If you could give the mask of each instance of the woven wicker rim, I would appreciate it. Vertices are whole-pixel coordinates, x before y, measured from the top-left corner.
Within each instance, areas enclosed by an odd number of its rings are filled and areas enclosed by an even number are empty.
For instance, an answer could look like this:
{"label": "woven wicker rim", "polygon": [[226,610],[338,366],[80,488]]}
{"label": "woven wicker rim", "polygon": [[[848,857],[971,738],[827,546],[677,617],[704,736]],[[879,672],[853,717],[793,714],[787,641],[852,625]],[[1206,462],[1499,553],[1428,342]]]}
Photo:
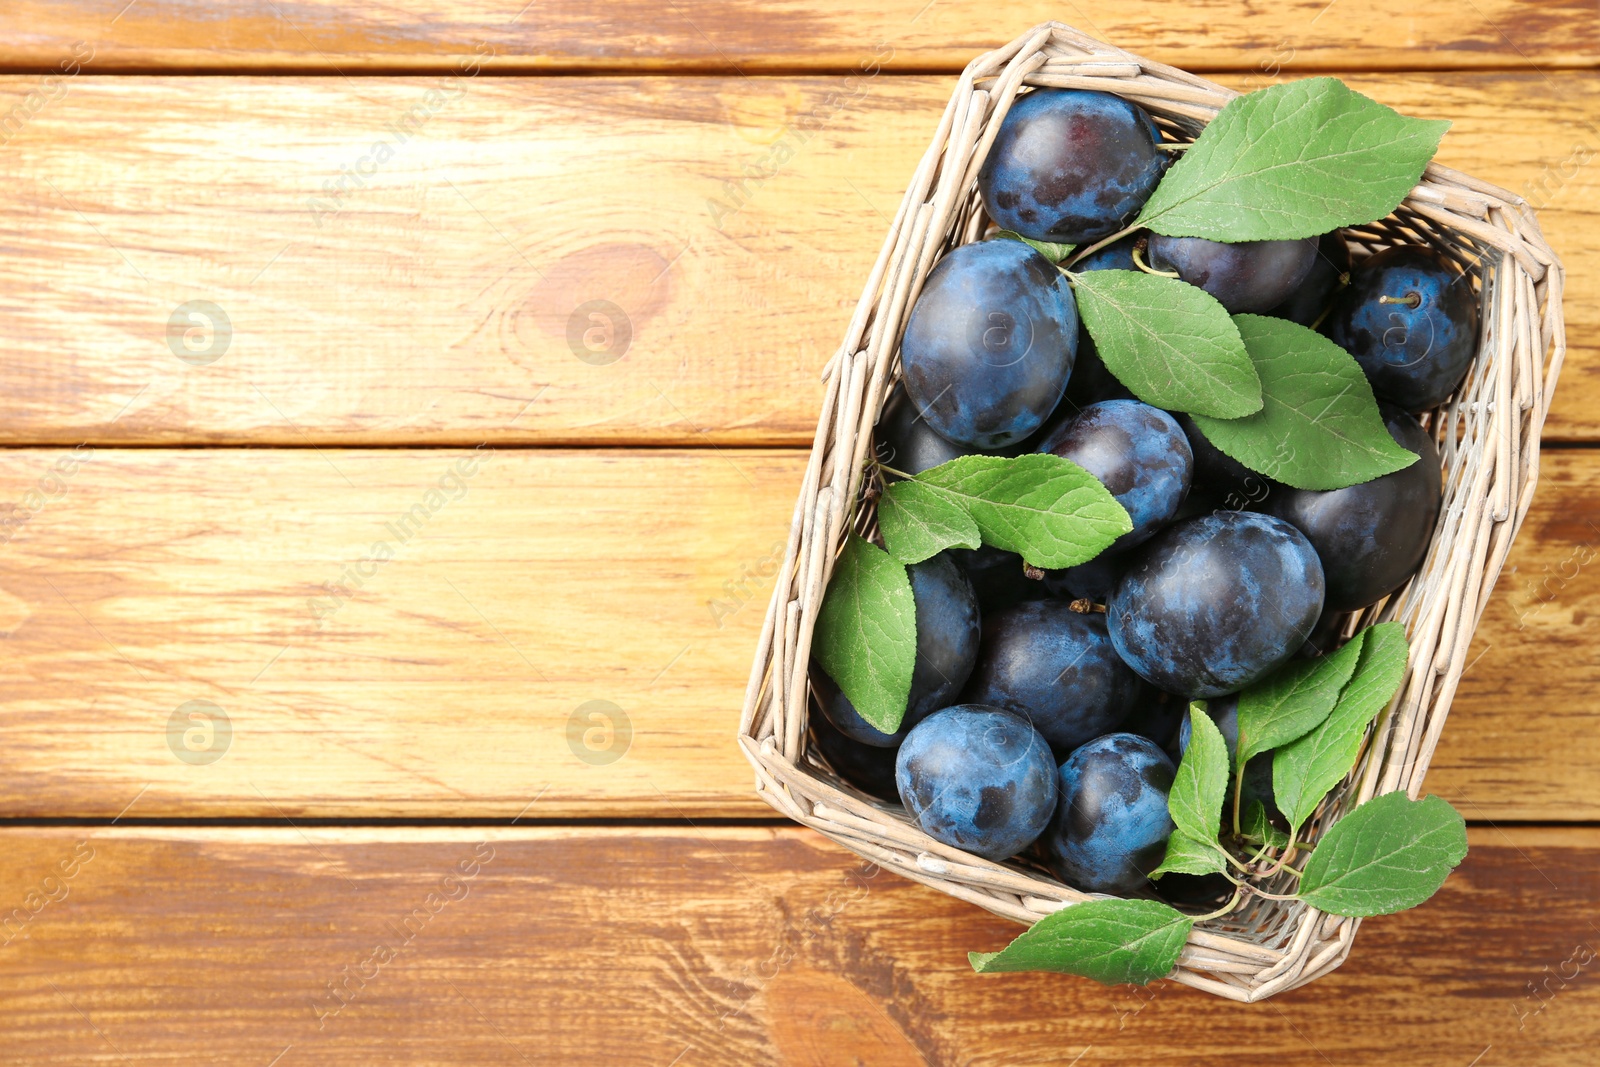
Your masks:
{"label": "woven wicker rim", "polygon": [[[1012,101],[1026,85],[1108,91],[1139,104],[1175,139],[1190,141],[1236,92],[1097,41],[1059,23],[1046,23],[972,62],[963,73],[892,224],[841,347],[824,370],[825,399],[781,569],[761,634],[740,723],[739,744],[757,772],[757,791],[772,807],[883,867],[1023,924],[1090,897],[1021,862],[993,863],[937,842],[912,824],[904,812],[849,787],[806,742],[810,643],[821,596],[848,529],[870,534],[876,522],[870,502],[861,501],[863,466],[883,400],[899,375],[898,349],[905,318],[937,257],[991,228],[976,189],[976,174]],[[1352,776],[1325,801],[1306,830],[1311,840],[1360,801],[1402,788],[1417,797],[1463,669],[1471,636],[1533,496],[1540,434],[1566,349],[1560,297],[1563,273],[1525,200],[1452,170],[1431,164],[1404,203],[1385,221],[1345,231],[1357,258],[1396,243],[1429,243],[1471,273],[1482,297],[1480,355],[1456,395],[1426,418],[1441,447],[1445,498],[1432,545],[1418,575],[1400,592],[1349,619],[1348,628],[1391,619],[1404,623],[1412,652],[1400,693],[1374,725]],[[1195,926],[1171,979],[1233,1000],[1253,1002],[1306,983],[1336,968],[1347,957],[1359,920],[1328,915],[1304,904],[1253,898],[1242,910]]]}

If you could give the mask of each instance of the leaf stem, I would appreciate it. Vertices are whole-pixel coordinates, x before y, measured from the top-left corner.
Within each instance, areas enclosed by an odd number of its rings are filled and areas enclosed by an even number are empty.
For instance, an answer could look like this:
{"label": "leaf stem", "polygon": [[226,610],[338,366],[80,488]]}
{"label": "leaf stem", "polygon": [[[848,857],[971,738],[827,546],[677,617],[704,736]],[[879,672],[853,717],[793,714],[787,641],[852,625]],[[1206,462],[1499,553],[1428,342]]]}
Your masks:
{"label": "leaf stem", "polygon": [[1270,847],[1270,839],[1262,839],[1256,851],[1247,862],[1247,865],[1253,865],[1261,860],[1266,854]]}
{"label": "leaf stem", "polygon": [[1293,901],[1301,899],[1298,894],[1274,894],[1261,889],[1253,885],[1249,885],[1245,890],[1254,895],[1267,899],[1285,901]]}
{"label": "leaf stem", "polygon": [[1275,861],[1272,866],[1261,873],[1258,877],[1267,878],[1272,877],[1280,871],[1286,870],[1294,874],[1298,878],[1303,876],[1303,871],[1287,864],[1289,860],[1301,846],[1296,840],[1299,827],[1295,827],[1295,832],[1290,835],[1290,843],[1284,851]]}
{"label": "leaf stem", "polygon": [[1067,261],[1066,267],[1073,266],[1088,256],[1145,227],[1135,223],[1101,240],[1090,245],[1074,254],[1071,259]]}
{"label": "leaf stem", "polygon": [[1285,895],[1273,894],[1261,889],[1252,883],[1236,878],[1224,871],[1219,873],[1238,888],[1241,893],[1260,896],[1264,898],[1278,900],[1297,900],[1301,898],[1296,894],[1289,894]]}
{"label": "leaf stem", "polygon": [[1142,241],[1135,245],[1132,251],[1132,260],[1141,271],[1150,274],[1178,280],[1181,276],[1177,271],[1163,271],[1149,265],[1143,257]]}
{"label": "leaf stem", "polygon": [[1236,890],[1228,902],[1218,910],[1192,918],[1195,923],[1221,917],[1229,913],[1237,907],[1245,891],[1243,885],[1236,885]]}
{"label": "leaf stem", "polygon": [[1242,836],[1240,817],[1242,786],[1245,770],[1244,761],[1240,760],[1234,784],[1232,810],[1232,824],[1233,832],[1236,837]]}
{"label": "leaf stem", "polygon": [[[1219,844],[1215,844],[1214,848],[1224,856],[1228,863],[1239,869],[1242,872],[1247,874],[1251,873],[1250,863],[1256,862],[1253,860],[1247,862],[1241,860]],[[1225,869],[1222,873],[1226,876]]]}

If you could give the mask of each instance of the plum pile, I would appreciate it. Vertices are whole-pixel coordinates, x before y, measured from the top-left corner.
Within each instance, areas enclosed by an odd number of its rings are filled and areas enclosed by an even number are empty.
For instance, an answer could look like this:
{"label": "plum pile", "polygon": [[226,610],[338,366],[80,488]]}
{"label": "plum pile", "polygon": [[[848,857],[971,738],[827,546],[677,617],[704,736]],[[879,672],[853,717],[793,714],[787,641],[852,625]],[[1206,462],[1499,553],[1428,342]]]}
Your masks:
{"label": "plum pile", "polygon": [[[1088,472],[1127,518],[1089,557],[1039,566],[980,505],[972,510],[982,541],[952,534],[937,553],[905,561],[915,616],[915,666],[896,732],[874,728],[817,661],[811,671],[816,747],[837,773],[870,795],[902,804],[913,822],[936,840],[995,861],[1023,854],[1078,890],[1189,901],[1205,878],[1150,881],[1175,830],[1168,799],[1190,737],[1189,702],[1209,713],[1234,758],[1239,694],[1299,662],[1333,654],[1345,619],[1401,589],[1423,562],[1441,507],[1440,453],[1417,415],[1443,404],[1462,384],[1477,350],[1479,298],[1471,277],[1432,246],[1394,247],[1357,260],[1338,225],[1295,238],[1222,240],[1142,230],[1136,223],[1179,152],[1148,113],[1117,95],[1042,87],[1020,96],[1009,110],[976,180],[992,229],[985,239],[949,250],[930,272],[907,318],[900,349],[901,375],[879,418],[871,474],[880,492],[939,471],[985,471],[984,457],[1054,456]],[[1085,285],[1099,278],[1130,291],[1154,277],[1201,291],[1250,336],[1288,336],[1312,351],[1344,350],[1360,369],[1348,382],[1405,457],[1383,472],[1321,482],[1304,455],[1262,461],[1206,404],[1150,403],[1162,382],[1095,338]],[[1276,823],[1269,755],[1258,755],[1236,785]],[[1272,414],[1278,380],[1262,362],[1259,407]],[[954,475],[931,483],[953,496],[980,494]]]}

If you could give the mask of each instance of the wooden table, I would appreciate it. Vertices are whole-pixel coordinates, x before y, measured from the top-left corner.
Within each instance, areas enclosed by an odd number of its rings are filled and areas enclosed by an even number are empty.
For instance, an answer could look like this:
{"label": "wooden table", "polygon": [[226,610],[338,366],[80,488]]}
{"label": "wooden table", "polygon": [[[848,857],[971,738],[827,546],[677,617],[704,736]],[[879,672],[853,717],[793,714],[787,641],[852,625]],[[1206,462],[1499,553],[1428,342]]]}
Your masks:
{"label": "wooden table", "polygon": [[[1216,0],[986,4],[964,0],[705,4],[522,0],[11,0],[0,20],[0,498],[10,513],[0,531],[0,1037],[9,1063],[848,1064],[1594,1064],[1600,1033],[1600,661],[1593,636],[1600,607],[1600,167],[1600,11],[1591,0],[1356,0],[1265,6]],[[1455,119],[1441,161],[1527,195],[1568,267],[1569,360],[1546,432],[1543,485],[1489,610],[1428,783],[1471,818],[1472,855],[1437,898],[1415,912],[1365,923],[1349,964],[1313,986],[1246,1009],[1170,985],[1113,991],[1050,976],[973,977],[964,952],[999,947],[1013,926],[869,867],[757,803],[732,733],[820,397],[818,372],[839,338],[882,233],[963,62],[1047,17],[1240,87],[1328,71],[1407,113]]]}

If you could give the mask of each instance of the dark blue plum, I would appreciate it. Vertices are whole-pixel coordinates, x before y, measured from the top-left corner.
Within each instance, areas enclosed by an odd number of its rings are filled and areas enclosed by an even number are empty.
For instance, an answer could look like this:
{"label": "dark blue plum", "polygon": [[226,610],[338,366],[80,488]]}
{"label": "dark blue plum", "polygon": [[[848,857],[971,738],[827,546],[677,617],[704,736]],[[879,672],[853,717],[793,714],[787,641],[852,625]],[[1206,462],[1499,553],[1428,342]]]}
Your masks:
{"label": "dark blue plum", "polygon": [[1224,243],[1196,237],[1168,237],[1153,233],[1149,240],[1148,263],[1157,270],[1176,271],[1183,280],[1208,292],[1232,314],[1268,311],[1298,289],[1310,273],[1317,256],[1317,239]]}
{"label": "dark blue plum", "polygon": [[1040,241],[1082,244],[1109,236],[1130,223],[1156,187],[1167,164],[1158,128],[1143,109],[1114,95],[1086,90],[1038,89],[1016,99],[1002,123],[977,179],[988,214],[1002,227]]}
{"label": "dark blue plum", "polygon": [[1127,555],[1106,550],[1088,562],[1069,568],[1045,571],[1044,585],[1052,596],[1069,600],[1085,599],[1098,604],[1105,604],[1127,564]]}
{"label": "dark blue plum", "polygon": [[[1224,741],[1230,769],[1235,764],[1238,738],[1238,697],[1236,693],[1204,702],[1206,712],[1216,726]],[[1180,760],[1187,750],[1192,734],[1191,724],[1186,712],[1180,725],[1178,733],[1178,752]]]}
{"label": "dark blue plum", "polygon": [[1421,457],[1412,465],[1370,481],[1336,490],[1314,491],[1281,487],[1268,498],[1264,509],[1297,527],[1316,549],[1326,577],[1326,609],[1340,612],[1361,609],[1398,589],[1418,570],[1429,546],[1441,506],[1441,468],[1436,444],[1414,417],[1393,407],[1383,408],[1384,422],[1396,443]]}
{"label": "dark blue plum", "polygon": [[813,715],[810,722],[817,749],[842,779],[871,796],[893,803],[899,800],[895,779],[896,749],[868,745],[852,740],[834,727],[825,715]]}
{"label": "dark blue plum", "polygon": [[[956,458],[976,454],[976,450],[955,444],[938,433],[931,427],[908,397],[902,384],[896,384],[884,406],[875,430],[876,454],[881,463],[909,475],[916,475]],[[889,480],[895,480],[896,476],[888,475]]]}
{"label": "dark blue plum", "polygon": [[1077,273],[1096,270],[1117,270],[1136,271],[1140,269],[1132,256],[1140,238],[1135,234],[1120,239],[1086,256],[1071,267]]}
{"label": "dark blue plum", "polygon": [[1059,768],[1057,809],[1043,840],[1049,866],[1065,882],[1084,891],[1123,894],[1140,892],[1147,887],[1148,874],[1162,863],[1167,841],[1174,828],[1167,804],[1176,766],[1152,740],[1130,733],[1115,733],[1097,739],[1077,749]]}
{"label": "dark blue plum", "polygon": [[1006,711],[978,705],[959,705],[936,712],[914,727],[900,748],[895,768],[899,797],[919,827],[937,840],[996,862],[1011,857],[1031,844],[1047,826],[1056,803],[1056,767],[1046,741],[1026,721]]}
{"label": "dark blue plum", "polygon": [[1039,428],[1061,400],[1074,363],[1078,337],[1078,317],[1073,293],[1056,266],[1021,241],[996,239],[954,248],[933,268],[909,317],[902,341],[901,355],[906,392],[928,425],[952,443],[992,451],[1023,440]]}
{"label": "dark blue plum", "polygon": [[1274,517],[1253,512],[1220,511],[1172,525],[1138,550],[1107,605],[1111,638],[1119,654],[1136,672],[1163,690],[1191,697],[1212,697],[1238,691],[1265,676],[1297,651],[1310,633],[1322,609],[1325,579],[1314,547],[1294,526]]}
{"label": "dark blue plum", "polygon": [[900,727],[894,734],[886,734],[876,729],[863,718],[833,680],[816,661],[812,661],[809,679],[815,704],[836,730],[854,742],[884,749],[892,749],[898,746],[918,719],[908,708]]}
{"label": "dark blue plum", "polygon": [[1323,328],[1329,337],[1357,359],[1378,397],[1414,413],[1440,405],[1455,391],[1466,375],[1478,346],[1479,303],[1470,278],[1433,249],[1417,246],[1398,246],[1373,255],[1355,270],[1350,284],[1340,295]]}
{"label": "dark blue plum", "polygon": [[1348,613],[1326,608],[1323,612],[1306,641],[1298,651],[1297,656],[1301,658],[1312,659],[1331,654],[1346,643],[1343,632]]}
{"label": "dark blue plum", "polygon": [[1147,685],[1118,657],[1111,645],[1103,613],[1078,613],[1062,600],[1046,600],[1017,604],[985,619],[978,661],[962,698],[965,702],[999,707],[1024,717],[1042,734],[1060,760],[1084,742],[1118,729],[1148,695]]}
{"label": "dark blue plum", "polygon": [[1150,689],[1148,698],[1140,702],[1134,713],[1125,723],[1123,729],[1154,741],[1176,763],[1182,754],[1179,745],[1180,728],[1187,719],[1188,702],[1178,696]]}
{"label": "dark blue plum", "polygon": [[1335,294],[1349,280],[1352,264],[1349,248],[1341,233],[1335,231],[1323,235],[1318,241],[1318,253],[1310,270],[1298,289],[1270,311],[1271,315],[1289,320],[1312,328],[1328,309]]}
{"label": "dark blue plum", "polygon": [[1105,367],[1087,331],[1080,328],[1079,345],[1072,374],[1063,398],[1039,430],[1015,447],[1019,454],[1040,451],[1042,444],[1085,408],[1100,401],[1116,399],[1135,399],[1132,393]]}
{"label": "dark blue plum", "polygon": [[[1088,333],[1085,329],[1080,335],[1077,363],[1068,384],[1062,407],[1057,411],[1075,413],[1091,404],[1105,400],[1122,399],[1134,399],[1133,393],[1106,367]],[[1072,406],[1067,409],[1068,401]]]}
{"label": "dark blue plum", "polygon": [[971,674],[979,650],[981,635],[979,608],[974,591],[964,572],[943,553],[908,567],[915,608],[917,650],[906,714],[897,733],[884,734],[866,721],[828,675],[814,662],[810,679],[823,712],[840,732],[857,742],[888,748],[900,744],[910,729],[927,714],[951,704]]}
{"label": "dark blue plum", "polygon": [[1193,456],[1187,437],[1173,417],[1160,409],[1132,400],[1109,400],[1090,405],[1044,441],[1040,449],[1077,463],[1098,479],[1128,512],[1134,528],[1114,541],[1109,551],[1121,552],[1148,539],[1177,513],[1191,484]]}
{"label": "dark blue plum", "polygon": [[1049,593],[1042,583],[1027,577],[1021,555],[985,545],[977,549],[949,549],[946,554],[963,570],[973,585],[981,613],[988,614],[1018,602],[1043,598]]}
{"label": "dark blue plum", "polygon": [[980,615],[975,594],[963,571],[943,553],[922,562],[909,565],[908,570],[915,606],[917,648],[908,713],[921,717],[950,704],[966,683],[976,661],[981,639]]}
{"label": "dark blue plum", "polygon": [[1193,475],[1190,495],[1193,507],[1191,513],[1197,515],[1216,510],[1257,510],[1278,485],[1270,479],[1247,468],[1215,447],[1203,434],[1190,416],[1184,413],[1173,413],[1174,418],[1183,430],[1191,446],[1193,457]]}

